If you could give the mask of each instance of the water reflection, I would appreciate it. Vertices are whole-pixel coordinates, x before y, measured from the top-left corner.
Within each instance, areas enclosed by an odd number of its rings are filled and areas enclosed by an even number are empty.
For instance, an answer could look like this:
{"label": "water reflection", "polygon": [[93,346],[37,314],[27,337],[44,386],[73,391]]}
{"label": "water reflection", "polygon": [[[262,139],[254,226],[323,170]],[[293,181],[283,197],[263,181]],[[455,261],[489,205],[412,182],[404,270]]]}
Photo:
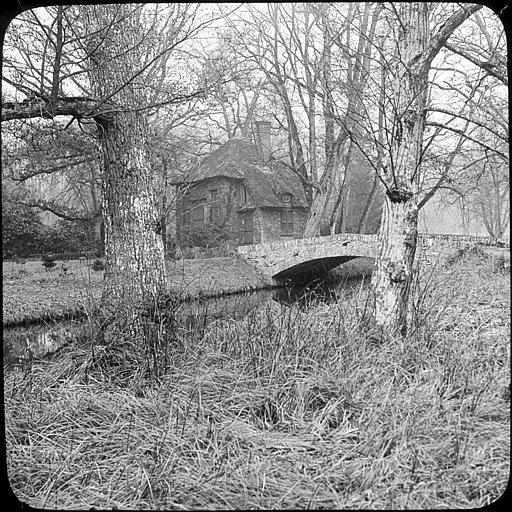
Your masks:
{"label": "water reflection", "polygon": [[4,366],[10,366],[19,364],[23,365],[29,362],[35,357],[40,357],[55,351],[84,332],[86,328],[84,321],[68,321],[51,325],[43,324],[9,328],[4,328],[3,333],[3,360]]}
{"label": "water reflection", "polygon": [[335,301],[343,294],[349,293],[369,283],[369,278],[349,278],[333,281],[318,279],[305,284],[289,286],[273,290],[272,299],[277,302],[286,305],[296,304],[303,308],[307,308],[314,302],[331,303]]}
{"label": "water reflection", "polygon": [[[208,323],[221,318],[241,319],[253,311],[274,303],[286,306],[297,304],[305,309],[314,302],[333,302],[339,295],[363,284],[362,279],[352,279],[341,282],[315,281],[305,285],[298,285],[269,290],[263,290],[214,298],[200,298],[182,303],[178,307],[174,316],[179,326],[185,329],[203,330]],[[37,325],[24,327],[4,328],[3,335],[4,340],[3,347],[4,367],[21,364],[26,364],[33,359],[55,351],[74,338],[86,334],[88,327],[85,321],[74,320],[51,325]]]}

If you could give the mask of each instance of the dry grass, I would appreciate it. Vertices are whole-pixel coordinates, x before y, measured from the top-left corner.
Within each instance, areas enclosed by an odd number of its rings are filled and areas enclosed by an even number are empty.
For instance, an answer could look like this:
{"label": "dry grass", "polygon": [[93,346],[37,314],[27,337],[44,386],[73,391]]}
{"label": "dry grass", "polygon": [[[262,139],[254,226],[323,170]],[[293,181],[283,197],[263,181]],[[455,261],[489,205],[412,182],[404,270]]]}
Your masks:
{"label": "dry grass", "polygon": [[476,508],[495,501],[507,487],[510,460],[509,395],[510,275],[492,271],[486,261],[473,257],[423,277],[414,293],[414,327],[406,339],[378,340],[372,332],[368,290],[352,289],[335,304],[313,304],[307,308],[275,306],[251,313],[241,321],[218,320],[201,329],[174,331],[172,363],[160,380],[139,375],[120,386],[103,370],[91,363],[92,348],[82,341],[47,361],[5,374],[6,434],[9,482],[19,499],[35,507],[68,508],[180,509],[425,508]]}
{"label": "dry grass", "polygon": [[2,320],[4,326],[15,325],[19,323],[35,321],[42,319],[62,318],[85,309],[93,309],[93,303],[101,296],[103,280],[103,272],[94,272],[86,264],[74,261],[68,263],[69,268],[68,275],[64,276],[56,266],[49,274],[39,261],[29,261],[23,266],[9,262],[3,262],[3,283]]}

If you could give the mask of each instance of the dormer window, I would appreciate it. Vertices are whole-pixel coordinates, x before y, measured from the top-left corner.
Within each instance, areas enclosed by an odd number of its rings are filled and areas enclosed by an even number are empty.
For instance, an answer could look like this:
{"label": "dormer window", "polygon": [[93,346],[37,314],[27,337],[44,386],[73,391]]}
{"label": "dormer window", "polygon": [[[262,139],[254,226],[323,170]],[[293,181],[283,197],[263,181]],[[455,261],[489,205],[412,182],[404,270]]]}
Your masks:
{"label": "dormer window", "polygon": [[291,203],[291,195],[289,194],[283,194],[282,199],[285,204],[288,205]]}

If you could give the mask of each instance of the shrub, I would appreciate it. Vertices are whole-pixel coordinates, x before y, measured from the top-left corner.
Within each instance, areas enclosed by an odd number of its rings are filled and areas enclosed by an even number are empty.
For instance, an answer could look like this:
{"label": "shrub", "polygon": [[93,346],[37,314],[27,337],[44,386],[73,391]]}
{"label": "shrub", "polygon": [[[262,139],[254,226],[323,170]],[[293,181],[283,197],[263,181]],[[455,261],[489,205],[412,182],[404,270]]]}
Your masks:
{"label": "shrub", "polygon": [[44,254],[41,260],[42,264],[46,269],[48,273],[49,272],[50,272],[52,268],[56,266],[56,263],[55,258],[53,254]]}
{"label": "shrub", "polygon": [[103,261],[99,258],[98,258],[92,263],[91,267],[94,271],[98,271],[96,272],[102,271],[105,269],[105,265]]}
{"label": "shrub", "polygon": [[2,200],[2,252],[3,258],[9,258],[16,254],[22,256],[27,256],[32,253],[37,251],[37,247],[41,236],[42,226],[38,214],[34,209],[5,200]]}
{"label": "shrub", "polygon": [[506,272],[510,272],[510,257],[506,258],[505,255],[501,255],[494,260],[493,271],[496,272],[504,273]]}
{"label": "shrub", "polygon": [[37,252],[45,253],[49,252],[58,253],[71,253],[92,252],[97,250],[97,244],[93,221],[72,221],[62,220],[57,222],[54,226],[46,228],[40,237],[38,250]]}
{"label": "shrub", "polygon": [[180,233],[180,243],[182,248],[193,247],[198,247],[205,248],[216,247],[232,238],[231,229],[224,223],[211,223],[206,226],[199,227],[191,226],[183,226]]}

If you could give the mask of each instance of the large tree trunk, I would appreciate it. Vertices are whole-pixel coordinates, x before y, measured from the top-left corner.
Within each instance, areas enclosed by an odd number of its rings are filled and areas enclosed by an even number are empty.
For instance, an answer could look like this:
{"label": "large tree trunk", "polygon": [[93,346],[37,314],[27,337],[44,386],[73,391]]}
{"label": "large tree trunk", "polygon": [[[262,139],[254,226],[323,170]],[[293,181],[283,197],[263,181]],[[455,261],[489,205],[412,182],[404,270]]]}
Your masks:
{"label": "large tree trunk", "polygon": [[338,139],[339,145],[335,141],[332,145],[332,150],[328,155],[328,160],[323,174],[319,183],[319,188],[311,204],[309,215],[304,231],[303,236],[305,238],[328,234],[331,220],[337,203],[342,191],[342,185],[344,181],[340,175],[342,173],[341,158],[341,153],[347,134],[342,134]]}
{"label": "large tree trunk", "polygon": [[[310,213],[303,236],[306,238],[329,233],[331,227],[336,224],[336,219],[344,207],[341,203],[345,180],[350,164],[351,142],[349,138],[357,136],[361,123],[362,98],[368,81],[371,50],[376,24],[383,6],[365,5],[361,23],[358,29],[358,50],[353,62],[348,60],[348,84],[346,92],[348,102],[342,122],[336,121],[340,125],[339,134],[335,137],[335,122],[336,114],[335,103],[332,96],[333,87],[332,48],[334,44],[328,4],[324,4],[320,11],[323,26],[322,69],[322,80],[324,89],[323,104],[323,114],[325,126],[325,168],[320,181],[319,189],[316,193],[310,208]],[[346,46],[349,46],[352,32],[350,26],[358,15],[358,10],[351,10],[349,27],[346,32]]]}
{"label": "large tree trunk", "polygon": [[372,279],[376,300],[376,322],[390,331],[405,334],[407,327],[407,306],[417,239],[417,185],[425,120],[426,95],[429,65],[414,65],[425,52],[429,41],[428,6],[420,3],[400,3],[399,13],[402,25],[399,34],[397,52],[401,59],[395,79],[391,104],[396,105],[394,142],[385,176],[386,195],[384,209],[379,232],[379,251]]}
{"label": "large tree trunk", "polygon": [[105,229],[105,246],[106,266],[102,305],[103,311],[115,314],[121,322],[131,321],[135,322],[139,314],[137,307],[148,305],[165,290],[165,276],[164,253],[162,239],[159,233],[159,221],[153,184],[151,161],[147,147],[147,133],[145,120],[140,114],[129,112],[116,115],[111,125],[100,129],[100,139],[103,151],[103,214]]}
{"label": "large tree trunk", "polygon": [[409,195],[408,199],[393,200],[387,195],[385,200],[379,235],[379,251],[372,277],[372,284],[374,288],[376,300],[376,310],[375,317],[377,324],[396,332],[406,334],[408,299],[417,240],[417,208],[413,196]]}
{"label": "large tree trunk", "polygon": [[94,242],[95,254],[99,257],[104,256],[104,241],[105,243],[104,228],[103,217],[100,211],[94,218]]}
{"label": "large tree trunk", "polygon": [[[148,128],[145,114],[137,109],[145,102],[132,82],[142,60],[139,53],[141,31],[134,16],[129,16],[129,5],[106,6],[97,6],[89,12],[91,27],[104,27],[111,23],[108,29],[110,37],[101,40],[102,44],[91,38],[90,51],[91,66],[90,79],[94,94],[112,113],[104,116],[98,124],[98,134],[101,156],[103,216],[105,231],[105,246],[106,266],[102,299],[102,313],[105,320],[105,336],[108,341],[115,340],[122,331],[140,341],[143,336],[142,311],[153,302],[166,288],[164,249],[160,232],[152,162],[148,141]],[[104,32],[98,31],[98,37],[102,37]]]}
{"label": "large tree trunk", "polygon": [[367,199],[360,219],[358,225],[357,232],[362,234],[366,233],[368,228],[368,224],[370,213],[374,205],[377,195],[379,182],[379,178],[377,174],[375,174],[370,193]]}
{"label": "large tree trunk", "polygon": [[395,105],[395,129],[389,162],[383,168],[386,191],[385,207],[379,233],[379,251],[372,279],[376,298],[376,322],[388,331],[406,334],[408,299],[417,240],[418,188],[427,96],[428,75],[433,59],[456,28],[473,13],[480,9],[480,5],[468,5],[460,7],[441,27],[434,37],[429,38],[429,5],[424,2],[398,3],[400,29],[397,43],[398,69],[391,92],[390,105]]}
{"label": "large tree trunk", "polygon": [[389,162],[383,168],[386,195],[385,208],[379,232],[379,251],[372,279],[376,298],[376,322],[388,331],[406,334],[408,299],[417,239],[418,196],[422,143],[425,121],[428,75],[432,61],[455,29],[482,6],[478,5],[464,5],[454,12],[433,37],[429,38],[429,5],[424,2],[398,3],[400,29],[397,43],[398,69],[391,92],[389,104],[395,106],[395,129]]}

